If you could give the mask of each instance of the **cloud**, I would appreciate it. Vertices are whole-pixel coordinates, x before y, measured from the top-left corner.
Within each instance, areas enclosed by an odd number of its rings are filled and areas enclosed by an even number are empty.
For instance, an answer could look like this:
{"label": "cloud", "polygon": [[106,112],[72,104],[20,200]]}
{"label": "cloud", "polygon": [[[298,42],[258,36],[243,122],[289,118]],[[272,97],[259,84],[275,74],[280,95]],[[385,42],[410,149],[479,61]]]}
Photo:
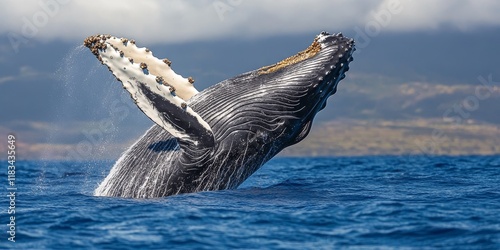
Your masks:
{"label": "cloud", "polygon": [[[331,31],[352,31],[354,27],[364,27],[379,18],[383,28],[392,31],[400,31],[434,29],[451,26],[465,31],[479,26],[500,26],[500,2],[493,0],[478,1],[468,0],[459,1],[451,0],[434,1],[430,0],[416,1],[406,0],[351,1],[345,0],[317,0],[305,1],[299,0],[279,1],[247,0],[153,1],[144,1],[120,0],[99,2],[79,0],[61,0],[23,1],[11,0],[4,1],[0,13],[0,33],[6,34],[10,41],[19,42],[31,39],[49,40],[58,39],[76,41],[81,41],[87,36],[98,33],[112,33],[116,35],[137,38],[148,43],[159,43],[217,39],[228,37],[239,37],[250,38],[306,32]],[[392,7],[399,10],[394,13],[388,12]]]}
{"label": "cloud", "polygon": [[0,84],[6,83],[11,81],[28,79],[41,78],[47,78],[51,77],[51,73],[42,72],[32,68],[32,67],[26,65],[20,67],[18,73],[14,75],[1,76],[0,79]]}
{"label": "cloud", "polygon": [[413,1],[409,0],[407,1],[401,1],[404,9],[400,16],[396,17],[394,22],[391,23],[390,28],[396,30],[434,29],[442,27],[453,27],[465,31],[481,26],[500,26],[500,16],[497,14],[500,9],[500,2],[493,0],[478,1],[466,0],[459,1],[449,0],[441,1],[425,0]]}
{"label": "cloud", "polygon": [[0,84],[7,82],[9,82],[15,80],[15,77],[11,76],[7,76],[3,77],[0,77]]}

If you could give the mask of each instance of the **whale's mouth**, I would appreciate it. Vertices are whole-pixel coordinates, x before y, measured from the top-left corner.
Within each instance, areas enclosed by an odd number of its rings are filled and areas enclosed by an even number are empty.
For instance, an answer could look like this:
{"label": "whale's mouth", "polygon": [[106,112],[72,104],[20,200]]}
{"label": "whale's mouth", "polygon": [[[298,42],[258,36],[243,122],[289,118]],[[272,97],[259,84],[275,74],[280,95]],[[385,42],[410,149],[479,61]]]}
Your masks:
{"label": "whale's mouth", "polygon": [[339,82],[345,78],[345,74],[349,69],[349,63],[353,61],[353,55],[355,48],[353,39],[345,37],[342,33],[332,34],[323,32],[315,38],[313,42],[307,49],[281,61],[274,65],[265,67],[260,70],[261,74],[267,74],[283,70],[288,76],[284,79],[301,79],[299,80],[291,80],[306,89],[307,94],[304,98],[303,105],[308,107],[307,112],[302,118],[305,121],[312,120],[317,113],[324,108],[329,97],[336,93]]}
{"label": "whale's mouth", "polygon": [[[337,85],[339,81],[345,78],[345,74],[349,69],[349,64],[353,59],[352,55],[355,50],[354,44],[354,40],[350,38],[344,37],[342,33],[330,34],[326,32],[321,32],[314,40],[311,45],[304,50],[275,64],[263,67],[257,70],[258,75],[266,75],[281,71],[285,72],[289,75],[288,79],[301,78],[301,81],[295,81],[309,87],[311,92],[319,92],[319,99],[324,99],[332,95],[336,92]],[[287,77],[282,78],[287,80]]]}

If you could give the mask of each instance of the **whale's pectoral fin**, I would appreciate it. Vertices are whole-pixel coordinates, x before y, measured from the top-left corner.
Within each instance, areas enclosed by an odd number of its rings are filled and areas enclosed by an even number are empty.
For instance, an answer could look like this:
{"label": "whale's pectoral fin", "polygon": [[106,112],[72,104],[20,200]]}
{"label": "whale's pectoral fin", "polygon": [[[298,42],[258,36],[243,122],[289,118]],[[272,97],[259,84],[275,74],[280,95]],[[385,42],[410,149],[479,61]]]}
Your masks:
{"label": "whale's pectoral fin", "polygon": [[135,45],[135,41],[124,38],[118,38],[107,35],[97,35],[86,38],[84,45],[88,47],[92,52],[103,64],[107,65],[114,75],[121,81],[123,80],[117,75],[119,70],[121,74],[126,76],[130,74],[130,70],[135,70],[135,73],[139,72],[146,76],[149,75],[159,83],[172,88],[177,96],[186,101],[198,92],[193,85],[194,81],[191,77],[185,78],[175,73],[170,67],[171,63],[168,59],[161,60],[153,56],[152,52],[146,48],[139,48]]}
{"label": "whale's pectoral fin", "polygon": [[175,137],[184,150],[187,146],[191,150],[195,148],[200,149],[212,148],[214,145],[214,138],[210,126],[181,99],[170,92],[163,86],[159,85],[152,79],[136,79],[127,80],[124,84],[139,108],[152,120]]}
{"label": "whale's pectoral fin", "polygon": [[156,59],[148,49],[135,47],[135,42],[110,36],[99,35],[87,38],[85,43],[103,64],[107,65],[109,69],[128,91],[138,107],[153,121],[175,137],[182,149],[188,149],[195,150],[211,148],[214,146],[214,137],[210,127],[198,114],[189,107],[187,100],[198,92],[192,85],[192,80],[178,75],[169,67],[170,62]]}

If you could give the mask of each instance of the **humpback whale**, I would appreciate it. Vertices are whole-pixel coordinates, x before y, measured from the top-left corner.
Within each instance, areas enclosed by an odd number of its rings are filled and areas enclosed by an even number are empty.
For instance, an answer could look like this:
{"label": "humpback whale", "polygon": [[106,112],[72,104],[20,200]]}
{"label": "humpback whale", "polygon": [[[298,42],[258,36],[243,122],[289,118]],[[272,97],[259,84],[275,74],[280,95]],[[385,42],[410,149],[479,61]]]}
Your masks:
{"label": "humpback whale", "polygon": [[155,123],[128,149],[124,152],[111,169],[108,175],[95,190],[96,196],[113,196],[133,198],[154,198],[186,193],[236,188],[264,164],[283,149],[299,142],[308,135],[315,115],[326,106],[327,99],[336,92],[339,81],[344,78],[354,51],[354,41],[340,34],[321,32],[306,49],[275,64],[267,66],[227,79],[200,92],[193,85],[194,80],[190,77],[186,78],[172,71],[170,60],[156,58],[149,49],[137,46],[134,40],[106,35],[97,35],[86,38],[84,44],[112,73],[128,92],[139,109]]}

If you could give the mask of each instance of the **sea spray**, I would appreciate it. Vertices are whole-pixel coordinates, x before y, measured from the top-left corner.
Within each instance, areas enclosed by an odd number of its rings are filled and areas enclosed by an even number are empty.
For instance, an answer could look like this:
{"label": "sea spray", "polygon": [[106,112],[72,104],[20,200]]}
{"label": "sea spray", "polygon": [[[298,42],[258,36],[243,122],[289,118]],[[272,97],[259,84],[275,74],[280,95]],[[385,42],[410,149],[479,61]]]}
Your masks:
{"label": "sea spray", "polygon": [[[88,179],[89,175],[95,172],[95,164],[102,164],[102,160],[113,159],[129,145],[129,139],[119,137],[125,135],[134,135],[132,130],[134,126],[141,126],[147,118],[142,118],[141,114],[133,107],[133,103],[128,96],[102,66],[84,51],[84,47],[80,45],[70,49],[60,61],[60,66],[54,73],[54,79],[58,82],[57,86],[60,90],[47,97],[56,100],[57,105],[52,108],[52,114],[49,118],[51,124],[45,129],[46,137],[44,143],[49,146],[41,153],[42,164],[36,186],[32,186],[32,191],[40,193],[46,191],[45,175],[46,169],[50,168],[54,159],[63,160],[69,165],[74,165],[75,162],[85,162],[85,168],[81,170],[81,165],[75,171],[84,172],[85,177],[81,186],[82,190],[88,190],[88,186],[94,187],[98,184]],[[128,131],[124,132],[121,127],[125,127]],[[125,122],[129,126],[120,126]],[[143,126],[137,131],[143,131]]]}

